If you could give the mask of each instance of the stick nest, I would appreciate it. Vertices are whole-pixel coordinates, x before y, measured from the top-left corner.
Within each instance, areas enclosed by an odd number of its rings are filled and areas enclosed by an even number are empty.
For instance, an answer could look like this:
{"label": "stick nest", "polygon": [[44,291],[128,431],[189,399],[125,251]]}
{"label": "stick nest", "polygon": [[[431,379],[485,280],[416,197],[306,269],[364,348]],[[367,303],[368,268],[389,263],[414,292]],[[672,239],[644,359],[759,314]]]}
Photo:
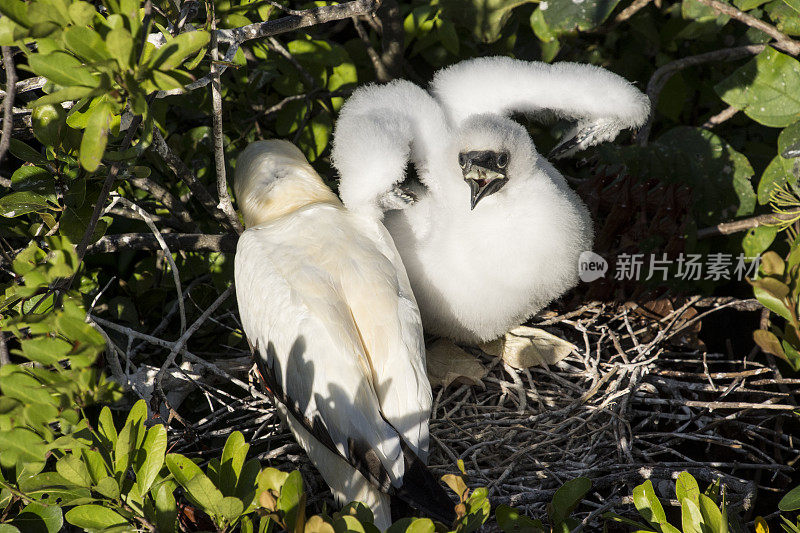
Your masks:
{"label": "stick nest", "polygon": [[[754,350],[742,354],[728,342],[729,354],[709,353],[695,337],[703,318],[724,308],[755,312],[760,308],[752,301],[694,298],[655,309],[629,305],[589,304],[569,313],[533,320],[532,324],[572,342],[579,348],[554,367],[517,370],[475,348],[466,348],[490,369],[481,386],[455,385],[434,390],[430,467],[435,474],[457,473],[456,460],[465,460],[468,486],[487,486],[493,506],[505,503],[520,508],[533,517],[544,518],[546,505],[560,484],[579,476],[590,477],[594,486],[577,514],[589,530],[600,529],[602,511],[630,509],[632,487],[650,478],[663,500],[674,499],[674,478],[684,469],[696,477],[702,487],[718,479],[725,485],[728,504],[751,516],[758,499],[773,500],[788,488],[799,449],[792,435],[797,426],[800,379],[783,377],[774,361]],[[216,456],[230,430],[241,430],[262,462],[283,469],[301,469],[313,503],[331,502],[327,488],[267,400],[250,397],[233,399],[176,437],[173,451]],[[774,502],[767,509],[766,514],[776,509]]]}

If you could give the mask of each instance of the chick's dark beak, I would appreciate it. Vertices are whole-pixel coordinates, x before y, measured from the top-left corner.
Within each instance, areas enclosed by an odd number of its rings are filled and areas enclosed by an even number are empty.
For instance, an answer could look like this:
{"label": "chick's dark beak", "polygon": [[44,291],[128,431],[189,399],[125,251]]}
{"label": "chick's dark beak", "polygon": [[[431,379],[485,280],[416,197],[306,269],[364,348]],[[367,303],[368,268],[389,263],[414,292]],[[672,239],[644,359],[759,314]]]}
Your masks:
{"label": "chick's dark beak", "polygon": [[508,163],[508,154],[504,152],[484,151],[472,151],[459,154],[459,163],[462,169],[464,179],[470,188],[471,204],[471,209],[474,209],[480,200],[500,190],[508,181],[506,170]]}

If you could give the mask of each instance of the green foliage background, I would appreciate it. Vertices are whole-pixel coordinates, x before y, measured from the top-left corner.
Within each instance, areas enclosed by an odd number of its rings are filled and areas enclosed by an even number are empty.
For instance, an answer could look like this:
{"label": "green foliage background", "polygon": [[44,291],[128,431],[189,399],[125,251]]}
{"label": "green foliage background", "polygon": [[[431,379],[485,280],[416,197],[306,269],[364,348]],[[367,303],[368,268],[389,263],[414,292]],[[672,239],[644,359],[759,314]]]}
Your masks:
{"label": "green foliage background", "polygon": [[[17,93],[15,107],[23,108],[0,172],[6,186],[0,187],[0,322],[7,359],[0,369],[0,532],[12,531],[28,513],[55,532],[66,522],[88,530],[111,530],[158,524],[159,530],[175,529],[175,490],[180,484],[193,504],[206,510],[218,530],[294,527],[278,486],[273,510],[253,492],[271,475],[246,458],[246,445],[233,436],[220,459],[205,466],[205,474],[188,459],[166,454],[167,432],[161,424],[145,429],[146,408],[137,403],[118,433],[110,410],[97,407],[120,400],[121,387],[106,377],[120,374],[115,352],[129,342],[121,327],[178,339],[186,326],[178,321],[182,287],[193,289],[187,322],[195,320],[231,282],[231,255],[220,239],[209,245],[171,249],[169,262],[156,244],[113,238],[122,234],[150,235],[150,228],[131,205],[140,207],[167,238],[180,234],[233,235],[238,224],[218,201],[211,85],[192,86],[221,68],[221,138],[227,172],[234,168],[237,154],[248,142],[273,136],[293,140],[333,185],[329,141],[337,112],[353,87],[379,79],[374,57],[385,59],[390,74],[425,84],[436,70],[465,58],[494,54],[541,61],[578,61],[601,65],[629,79],[653,96],[654,118],[637,139],[625,138],[592,151],[590,167],[564,166],[576,178],[591,177],[597,168],[620,169],[642,183],[679,184],[691,191],[685,249],[741,251],[751,257],[772,248],[774,255],[754,293],[774,313],[772,330],[755,334],[761,347],[799,369],[797,230],[763,225],[740,235],[698,241],[697,231],[731,219],[800,206],[800,65],[795,37],[800,35],[800,4],[795,0],[739,0],[723,5],[747,16],[735,18],[709,0],[634,2],[614,0],[447,0],[386,2],[378,17],[353,24],[349,19],[246,42],[234,50],[223,39],[218,48],[232,57],[214,61],[215,29],[237,28],[288,15],[270,1],[225,0],[177,5],[167,1],[0,0],[0,44],[16,52],[14,62],[21,78],[43,77],[38,89]],[[203,323],[188,341],[188,349],[210,353],[244,345],[234,318],[225,323]],[[530,125],[538,146],[545,153],[563,128]],[[161,365],[167,354],[161,346],[140,348],[137,361]],[[364,512],[354,508],[311,528],[339,530],[336,522]],[[526,531],[544,526],[519,521],[503,514],[509,530]],[[474,491],[464,517],[485,508]],[[327,6],[318,2],[290,6],[297,10]],[[432,522],[403,526],[432,532]],[[59,508],[42,503],[47,495],[58,498]],[[233,465],[233,479],[222,474],[226,461]],[[402,46],[394,56],[384,48],[393,42]],[[259,520],[246,516],[258,507],[265,510]],[[719,286],[704,284],[693,289],[720,290]],[[100,328],[99,319],[120,326]],[[105,210],[112,200],[125,207]],[[728,109],[726,121],[713,120]]]}

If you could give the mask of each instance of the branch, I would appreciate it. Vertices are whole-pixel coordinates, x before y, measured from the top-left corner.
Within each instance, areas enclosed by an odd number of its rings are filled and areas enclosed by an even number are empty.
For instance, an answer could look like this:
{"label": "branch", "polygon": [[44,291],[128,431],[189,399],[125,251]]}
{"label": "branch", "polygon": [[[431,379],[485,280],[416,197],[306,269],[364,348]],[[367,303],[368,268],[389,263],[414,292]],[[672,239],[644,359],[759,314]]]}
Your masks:
{"label": "branch", "polygon": [[205,187],[196,177],[180,158],[171,150],[157,127],[153,130],[153,142],[151,147],[164,161],[177,178],[184,182],[190,190],[195,199],[197,199],[210,215],[225,227],[234,230],[228,218],[218,207],[212,196]]}
{"label": "branch", "polygon": [[[234,209],[228,193],[228,187],[225,164],[224,141],[222,122],[221,74],[218,59],[218,46],[216,33],[212,31],[211,44],[211,56],[212,60],[211,69],[212,81],[211,85],[212,103],[212,124],[214,151],[214,157],[216,169],[216,180],[219,202],[216,207],[224,213],[229,223],[237,233],[241,233],[243,228]],[[212,12],[212,29],[215,28],[215,19]]]}
{"label": "branch", "polygon": [[[46,78],[40,76],[40,77],[27,78],[23,80],[16,82],[15,86],[15,90],[16,94],[19,94],[42,88],[46,82]],[[6,92],[0,89],[0,96],[5,97]],[[27,110],[28,112],[31,110]]]}
{"label": "branch", "polygon": [[[13,108],[16,86],[16,73],[13,61],[13,55],[9,46],[3,46],[2,49],[3,62],[6,74],[6,94],[3,101],[3,112],[2,139],[0,139],[0,163],[2,162],[10,146],[14,115]],[[0,185],[11,188],[11,180],[7,178],[0,178]]]}
{"label": "branch", "polygon": [[365,46],[366,51],[375,72],[377,81],[383,83],[391,80],[387,67],[383,62],[382,57],[376,52],[372,46],[369,36],[363,26],[359,21],[357,17],[352,17],[353,24],[359,37]]}
{"label": "branch", "polygon": [[396,0],[383,0],[377,13],[378,17],[381,22],[382,34],[382,50],[381,61],[387,68],[389,79],[401,78],[403,70],[404,33],[402,13]]}
{"label": "branch", "polygon": [[177,198],[166,188],[160,184],[148,178],[137,178],[133,177],[128,180],[135,187],[146,191],[164,206],[174,218],[179,230],[194,232],[198,230],[197,224],[193,221],[191,215],[181,201]]}
{"label": "branch", "polygon": [[[176,251],[195,252],[216,252],[231,253],[235,252],[238,236],[230,234],[188,234],[162,233],[161,237],[169,248]],[[158,251],[161,247],[155,237],[149,233],[126,233],[105,235],[87,249],[87,254],[112,253],[125,250]]]}
{"label": "branch", "polygon": [[319,7],[307,10],[281,18],[232,29],[215,30],[218,42],[225,42],[233,44],[241,44],[246,41],[280,34],[306,27],[366,14],[373,12],[377,6],[377,2],[373,0],[354,0],[342,4]]}
{"label": "branch", "polygon": [[[647,94],[653,107],[657,106],[660,93],[670,78],[679,71],[689,67],[715,61],[727,61],[758,54],[766,48],[768,44],[758,44],[722,49],[686,57],[667,63],[656,70],[651,77],[647,86]],[[651,127],[654,113],[651,113],[647,123],[638,131],[637,138],[640,145],[646,145]]]}
{"label": "branch", "polygon": [[108,208],[110,209],[118,202],[123,204],[128,209],[132,211],[142,219],[150,229],[154,237],[157,241],[163,253],[165,258],[171,267],[173,278],[176,288],[181,321],[181,327],[180,332],[183,333],[186,329],[186,315],[182,295],[182,289],[180,279],[180,273],[172,256],[172,252],[161,236],[160,232],[150,216],[150,215],[133,202],[121,196],[115,196]]}
{"label": "branch", "polygon": [[718,12],[740,21],[747,25],[763,32],[778,41],[772,45],[793,55],[800,55],[800,42],[795,41],[775,27],[765,22],[743,12],[737,9],[732,5],[715,0],[697,0],[701,3],[712,8]]}
{"label": "branch", "polygon": [[[377,6],[376,0],[354,0],[341,4],[320,7],[298,12],[278,19],[255,23],[242,27],[230,29],[214,30],[213,35],[218,43],[228,43],[229,47],[218,67],[218,75],[223,74],[233,60],[240,45],[247,41],[281,34],[307,27],[366,14],[373,12]],[[160,98],[185,93],[205,86],[211,83],[213,76],[210,74],[203,77],[181,89],[156,92],[156,98]]]}
{"label": "branch", "polygon": [[717,114],[711,117],[705,122],[699,127],[710,129],[726,121],[731,118],[737,113],[738,113],[739,109],[733,106],[729,106],[729,107],[725,109]]}
{"label": "branch", "polygon": [[[120,162],[114,162],[109,170],[108,175],[105,180],[95,204],[94,209],[87,227],[80,242],[76,248],[78,263],[82,262],[95,230],[103,211],[105,207],[105,203],[112,189],[118,173],[120,169]],[[122,142],[121,147],[122,150],[127,149],[132,142],[134,135],[140,124],[142,119],[142,115],[137,115],[130,126]],[[77,275],[77,270],[67,283],[66,288],[69,288]]]}
{"label": "branch", "polygon": [[753,228],[766,225],[772,225],[785,220],[791,220],[800,215],[800,210],[787,213],[772,213],[735,221],[720,224],[698,230],[697,235],[697,239],[702,239],[715,236],[726,235],[743,231]]}

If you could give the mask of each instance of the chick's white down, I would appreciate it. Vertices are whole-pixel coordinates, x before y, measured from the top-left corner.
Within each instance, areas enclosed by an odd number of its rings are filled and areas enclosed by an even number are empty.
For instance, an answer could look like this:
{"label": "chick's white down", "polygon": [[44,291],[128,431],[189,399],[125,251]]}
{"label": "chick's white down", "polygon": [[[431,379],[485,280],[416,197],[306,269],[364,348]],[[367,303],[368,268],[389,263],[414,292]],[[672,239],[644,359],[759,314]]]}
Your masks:
{"label": "chick's white down", "polygon": [[[260,371],[274,394],[279,411],[340,502],[360,501],[371,507],[381,528],[390,525],[389,493],[399,493],[409,488],[408,473],[427,459],[431,390],[425,372],[425,358],[420,318],[411,288],[391,239],[379,221],[346,211],[296,147],[285,141],[261,141],[250,145],[238,158],[234,188],[247,228],[238,242],[235,263],[236,292],[243,329],[260,362]],[[424,490],[417,491],[423,497],[429,497]]]}
{"label": "chick's white down", "polygon": [[[568,63],[550,65],[493,56],[462,62],[436,73],[429,92],[405,80],[358,88],[344,105],[335,127],[332,157],[340,177],[340,196],[348,209],[384,221],[403,260],[419,305],[426,331],[463,342],[480,342],[494,339],[527,319],[578,282],[578,256],[591,248],[593,236],[589,212],[558,171],[536,149],[526,129],[507,115],[519,111],[535,117],[559,117],[575,122],[575,139],[564,145],[563,154],[614,138],[622,129],[642,126],[649,113],[649,99],[624,79],[599,67]],[[459,154],[474,151],[507,152],[506,184],[471,208],[470,189],[459,165]],[[415,201],[399,201],[394,191],[405,178],[408,162],[413,164],[422,187],[415,189]]]}

